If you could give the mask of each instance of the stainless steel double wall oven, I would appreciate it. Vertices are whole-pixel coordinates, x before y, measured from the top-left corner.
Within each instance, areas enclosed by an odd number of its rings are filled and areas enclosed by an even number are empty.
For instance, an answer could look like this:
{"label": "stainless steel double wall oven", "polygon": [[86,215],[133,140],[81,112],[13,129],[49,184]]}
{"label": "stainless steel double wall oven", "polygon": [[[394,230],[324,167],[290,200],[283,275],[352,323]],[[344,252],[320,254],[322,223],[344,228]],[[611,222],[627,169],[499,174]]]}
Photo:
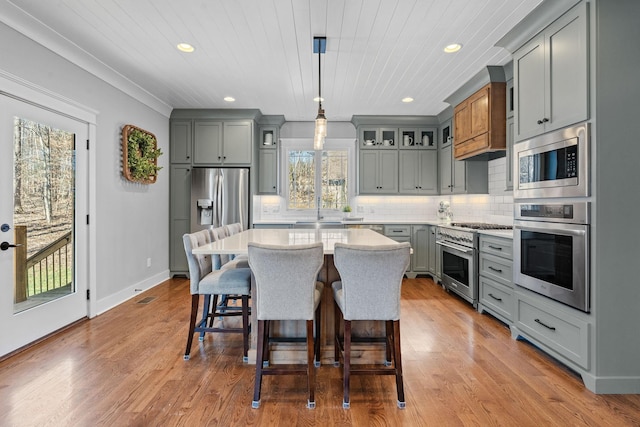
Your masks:
{"label": "stainless steel double wall oven", "polygon": [[589,147],[589,123],[583,123],[516,144],[514,148],[514,169],[517,174],[514,184],[514,283],[550,298],[586,312],[590,310],[590,280],[589,276],[590,236],[590,205],[588,198],[590,194]]}

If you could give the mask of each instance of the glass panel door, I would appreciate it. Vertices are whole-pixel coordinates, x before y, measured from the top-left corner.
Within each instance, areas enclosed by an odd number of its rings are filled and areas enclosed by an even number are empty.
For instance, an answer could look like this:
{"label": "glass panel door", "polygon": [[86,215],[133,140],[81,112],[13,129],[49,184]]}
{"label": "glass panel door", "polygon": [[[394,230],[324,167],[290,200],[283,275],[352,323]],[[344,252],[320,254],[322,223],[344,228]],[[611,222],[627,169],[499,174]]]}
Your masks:
{"label": "glass panel door", "polygon": [[13,222],[15,241],[18,246],[14,252],[14,314],[75,292],[73,248],[75,171],[75,137],[73,133],[22,117],[14,117],[13,183],[14,193],[14,203]]}
{"label": "glass panel door", "polygon": [[[88,156],[84,141],[88,138],[88,124],[17,99],[0,95],[0,193],[0,267],[0,309],[0,356],[41,338],[87,315],[88,309],[86,296],[88,269],[87,224],[79,218],[86,218],[88,191]],[[79,151],[75,141],[81,141]]]}

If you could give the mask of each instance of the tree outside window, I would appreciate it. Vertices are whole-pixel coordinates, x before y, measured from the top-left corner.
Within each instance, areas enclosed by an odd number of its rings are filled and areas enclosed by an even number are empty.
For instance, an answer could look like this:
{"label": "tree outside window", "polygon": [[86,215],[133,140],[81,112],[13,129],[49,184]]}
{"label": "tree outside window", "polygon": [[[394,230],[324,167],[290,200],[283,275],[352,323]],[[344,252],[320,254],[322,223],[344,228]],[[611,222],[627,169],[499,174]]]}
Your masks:
{"label": "tree outside window", "polygon": [[299,143],[301,149],[292,145],[285,147],[285,156],[287,167],[287,187],[288,209],[318,209],[317,203],[320,199],[320,209],[340,210],[349,203],[349,193],[351,182],[349,175],[351,170],[350,161],[353,155],[353,150],[345,144],[327,144],[327,149],[320,151],[308,150],[305,143]]}

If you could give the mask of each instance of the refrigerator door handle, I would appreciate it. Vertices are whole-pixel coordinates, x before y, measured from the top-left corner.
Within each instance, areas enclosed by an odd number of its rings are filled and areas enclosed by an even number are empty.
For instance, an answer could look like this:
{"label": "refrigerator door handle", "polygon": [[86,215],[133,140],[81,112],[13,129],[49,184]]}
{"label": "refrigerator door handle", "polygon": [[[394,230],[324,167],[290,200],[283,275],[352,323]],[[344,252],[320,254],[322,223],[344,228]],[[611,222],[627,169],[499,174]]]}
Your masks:
{"label": "refrigerator door handle", "polygon": [[215,206],[215,214],[216,216],[215,221],[216,227],[222,226],[222,200],[223,178],[221,170],[217,170],[215,182],[215,189],[214,196],[216,201]]}

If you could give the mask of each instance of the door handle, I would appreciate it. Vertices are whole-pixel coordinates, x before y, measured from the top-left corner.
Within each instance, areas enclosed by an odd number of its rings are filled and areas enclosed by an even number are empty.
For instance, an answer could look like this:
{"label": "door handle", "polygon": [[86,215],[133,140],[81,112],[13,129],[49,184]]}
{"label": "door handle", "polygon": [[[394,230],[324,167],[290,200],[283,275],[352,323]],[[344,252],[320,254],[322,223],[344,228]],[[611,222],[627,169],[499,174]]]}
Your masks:
{"label": "door handle", "polygon": [[18,247],[23,245],[21,244],[11,244],[5,241],[1,243],[0,244],[0,250],[5,251],[10,248],[13,248]]}

